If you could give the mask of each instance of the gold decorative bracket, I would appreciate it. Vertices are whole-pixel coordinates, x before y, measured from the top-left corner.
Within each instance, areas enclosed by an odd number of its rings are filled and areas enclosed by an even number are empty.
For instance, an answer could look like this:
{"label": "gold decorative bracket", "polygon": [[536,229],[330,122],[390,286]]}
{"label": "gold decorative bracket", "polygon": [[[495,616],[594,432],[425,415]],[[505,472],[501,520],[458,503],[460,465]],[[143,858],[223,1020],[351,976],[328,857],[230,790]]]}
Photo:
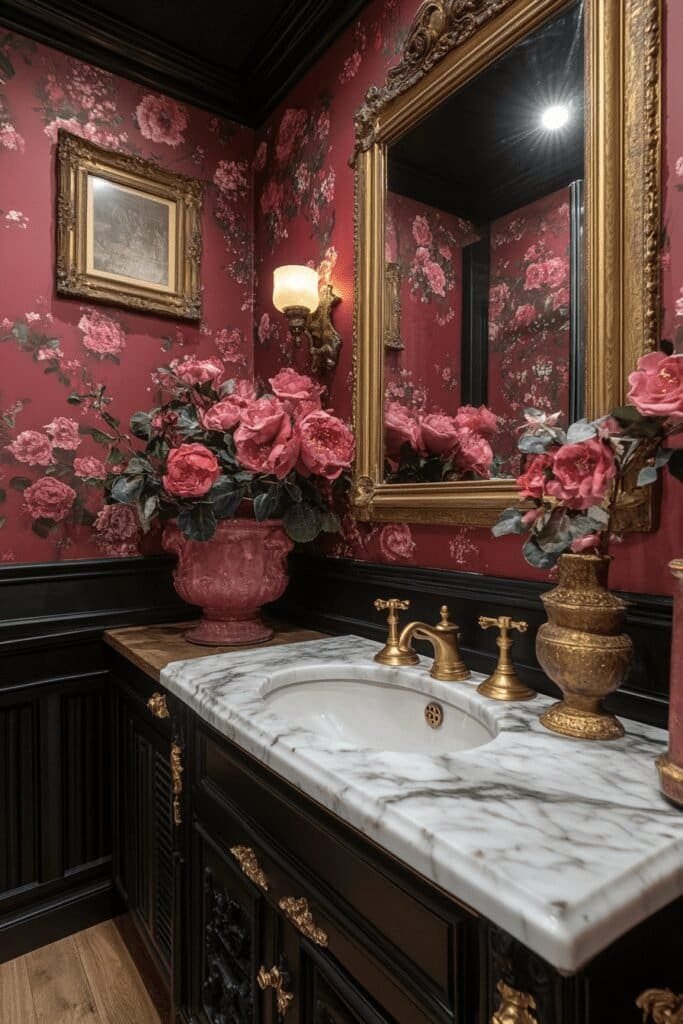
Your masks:
{"label": "gold decorative bracket", "polygon": [[173,803],[173,815],[174,823],[176,827],[180,826],[182,822],[182,810],[181,801],[183,789],[182,775],[184,770],[183,765],[183,749],[181,745],[175,741],[171,744],[170,759],[170,765],[172,781]]}
{"label": "gold decorative bracket", "polygon": [[643,1013],[643,1023],[652,1022],[652,1024],[683,1024],[683,994],[674,994],[670,989],[657,989],[653,988],[645,991],[637,998],[636,1005]]}
{"label": "gold decorative bracket", "polygon": [[287,972],[274,965],[269,971],[262,965],[259,970],[257,976],[257,981],[260,988],[264,991],[270,987],[275,991],[277,1011],[279,1016],[284,1017],[294,999],[294,995],[286,990],[286,987],[289,983],[289,976]]}
{"label": "gold decorative bracket", "polygon": [[320,375],[330,372],[336,367],[342,340],[333,325],[331,316],[334,306],[341,301],[341,296],[336,292],[331,284],[321,284],[319,288],[319,303],[317,309],[311,313],[304,307],[294,306],[285,309],[290,331],[296,342],[303,336],[307,339],[310,349],[313,372]]}
{"label": "gold decorative bracket", "polygon": [[311,910],[305,898],[285,897],[280,900],[278,906],[287,918],[297,929],[303,935],[316,945],[324,948],[328,947],[328,937],[326,932],[315,924]]}
{"label": "gold decorative bracket", "polygon": [[251,847],[238,845],[230,848],[230,852],[238,863],[243,873],[257,886],[265,892],[269,892],[269,884],[266,876],[259,864],[258,860],[254,851]]}
{"label": "gold decorative bracket", "polygon": [[512,988],[502,981],[498,981],[497,990],[501,997],[500,1006],[491,1019],[491,1024],[539,1024],[534,1012],[537,1008],[534,998],[528,994]]}
{"label": "gold decorative bracket", "polygon": [[166,696],[158,692],[154,692],[147,701],[147,707],[154,716],[160,719],[166,719],[170,717],[168,709]]}

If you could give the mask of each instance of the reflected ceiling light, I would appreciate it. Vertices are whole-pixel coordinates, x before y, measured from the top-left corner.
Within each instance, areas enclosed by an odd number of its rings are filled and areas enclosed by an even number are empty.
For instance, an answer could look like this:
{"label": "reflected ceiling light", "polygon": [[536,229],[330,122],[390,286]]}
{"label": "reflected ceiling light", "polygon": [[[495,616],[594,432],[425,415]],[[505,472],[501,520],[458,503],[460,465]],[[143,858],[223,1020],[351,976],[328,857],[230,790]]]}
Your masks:
{"label": "reflected ceiling light", "polygon": [[541,115],[541,124],[544,129],[551,131],[555,131],[560,129],[568,123],[570,116],[570,108],[568,104],[553,104],[544,109]]}

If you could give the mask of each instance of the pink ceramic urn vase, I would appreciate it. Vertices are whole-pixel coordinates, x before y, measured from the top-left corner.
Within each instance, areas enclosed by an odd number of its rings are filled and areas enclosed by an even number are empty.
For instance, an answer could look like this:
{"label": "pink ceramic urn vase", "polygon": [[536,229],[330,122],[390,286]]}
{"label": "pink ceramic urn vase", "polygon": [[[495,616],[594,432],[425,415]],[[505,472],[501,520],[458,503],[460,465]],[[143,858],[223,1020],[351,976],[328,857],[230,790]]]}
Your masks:
{"label": "pink ceramic urn vase", "polygon": [[667,754],[659,758],[658,765],[662,792],[675,803],[683,807],[683,558],[670,562],[670,569],[676,581],[674,596],[674,605],[670,685],[669,734],[669,748]]}
{"label": "pink ceramic urn vase", "polygon": [[294,545],[279,520],[256,521],[252,519],[236,518],[219,522],[214,536],[206,542],[186,539],[175,522],[169,523],[164,530],[163,545],[166,550],[177,554],[178,562],[174,574],[174,584],[179,595],[186,601],[202,608],[203,616],[201,622],[186,634],[187,641],[202,645],[236,646],[263,642],[271,638],[273,632],[261,619],[260,610],[263,605],[279,598],[284,592],[288,583],[287,556]]}

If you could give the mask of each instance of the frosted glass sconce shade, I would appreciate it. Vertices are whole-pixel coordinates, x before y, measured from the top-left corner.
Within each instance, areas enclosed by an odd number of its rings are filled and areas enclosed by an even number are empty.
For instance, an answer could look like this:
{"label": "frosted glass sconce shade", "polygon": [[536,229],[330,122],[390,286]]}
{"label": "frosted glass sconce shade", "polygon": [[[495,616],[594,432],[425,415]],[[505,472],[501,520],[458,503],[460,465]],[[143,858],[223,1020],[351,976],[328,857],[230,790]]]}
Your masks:
{"label": "frosted glass sconce shade", "polygon": [[307,266],[299,265],[285,265],[274,269],[273,305],[281,312],[294,308],[307,310],[310,314],[317,309],[319,304],[319,287],[318,274],[316,270]]}

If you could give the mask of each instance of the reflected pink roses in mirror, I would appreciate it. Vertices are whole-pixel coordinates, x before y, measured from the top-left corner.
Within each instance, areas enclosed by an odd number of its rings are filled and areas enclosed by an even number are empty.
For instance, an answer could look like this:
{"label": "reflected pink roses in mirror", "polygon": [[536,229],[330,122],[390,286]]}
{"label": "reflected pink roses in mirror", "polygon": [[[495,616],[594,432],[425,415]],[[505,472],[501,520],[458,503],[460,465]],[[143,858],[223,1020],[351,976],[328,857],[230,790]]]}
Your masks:
{"label": "reflected pink roses in mirror", "polygon": [[683,355],[666,356],[659,352],[653,352],[639,359],[637,369],[629,375],[630,389],[628,395],[629,400],[643,416],[663,416],[675,420],[683,420]]}

